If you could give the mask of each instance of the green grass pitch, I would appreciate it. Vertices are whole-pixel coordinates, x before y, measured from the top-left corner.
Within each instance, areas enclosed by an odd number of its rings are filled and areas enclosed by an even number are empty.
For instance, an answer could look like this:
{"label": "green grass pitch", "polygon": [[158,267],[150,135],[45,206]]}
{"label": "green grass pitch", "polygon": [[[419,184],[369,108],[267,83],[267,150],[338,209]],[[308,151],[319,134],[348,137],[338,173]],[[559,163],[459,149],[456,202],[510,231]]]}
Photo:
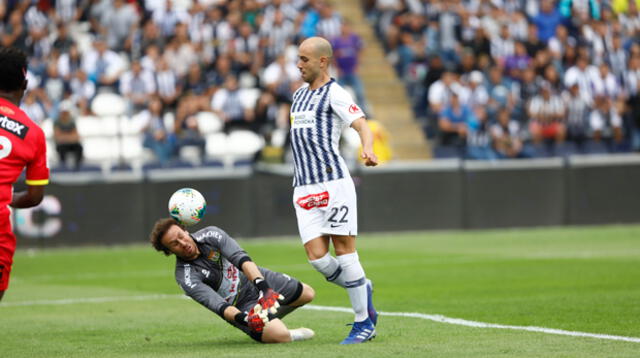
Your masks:
{"label": "green grass pitch", "polygon": [[[370,343],[354,346],[338,346],[351,328],[346,326],[353,318],[350,313],[298,310],[284,320],[291,327],[306,326],[316,330],[314,340],[284,345],[262,345],[254,342],[193,301],[182,298],[173,278],[174,259],[165,257],[145,245],[104,248],[84,248],[41,250],[19,250],[16,255],[11,284],[0,306],[0,357],[257,357],[568,357],[640,357],[640,343],[487,328],[466,327],[407,317],[380,316],[377,338]],[[358,238],[359,253],[365,269],[376,285],[375,300],[378,310],[388,312],[416,312],[505,325],[536,326],[574,331],[640,338],[640,225],[597,227],[453,232],[433,232],[363,235]],[[312,285],[317,290],[315,305],[348,307],[348,297],[345,291],[325,281],[308,263],[298,239],[288,238],[273,240],[240,240],[241,244],[259,265],[290,274]],[[92,298],[89,302],[58,301]]]}

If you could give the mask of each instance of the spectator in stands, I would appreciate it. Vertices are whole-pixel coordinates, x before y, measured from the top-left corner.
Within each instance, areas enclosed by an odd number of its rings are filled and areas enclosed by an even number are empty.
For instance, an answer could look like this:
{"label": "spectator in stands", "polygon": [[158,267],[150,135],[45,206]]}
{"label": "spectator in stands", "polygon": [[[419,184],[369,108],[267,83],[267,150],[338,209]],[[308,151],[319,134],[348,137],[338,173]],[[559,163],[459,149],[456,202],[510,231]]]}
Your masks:
{"label": "spectator in stands", "polygon": [[178,97],[182,91],[182,86],[174,72],[169,67],[166,60],[162,57],[158,59],[157,66],[157,70],[155,73],[155,80],[157,84],[157,93],[164,107],[175,109]]}
{"label": "spectator in stands", "polygon": [[52,47],[62,53],[68,53],[72,47],[75,43],[71,36],[69,35],[68,30],[67,24],[63,22],[59,22],[57,25],[57,31],[56,38],[53,42]]}
{"label": "spectator in stands", "polygon": [[92,81],[99,87],[110,87],[115,86],[119,78],[125,70],[125,65],[119,55],[107,47],[107,44],[103,38],[99,37],[93,41],[94,49],[89,51],[84,54],[82,67]]}
{"label": "spectator in stands", "polygon": [[189,68],[187,75],[184,81],[183,89],[183,93],[187,93],[192,95],[198,100],[200,108],[206,108],[209,104],[209,99],[211,96],[213,88],[206,83],[206,80],[202,73],[200,65],[197,63],[192,63]]}
{"label": "spectator in stands", "polygon": [[472,110],[467,106],[460,103],[459,96],[455,91],[451,91],[449,104],[444,107],[439,116],[438,124],[441,135],[441,144],[447,146],[454,146],[463,147],[466,140],[469,123],[473,123],[478,122]]}
{"label": "spectator in stands", "polygon": [[570,87],[574,84],[578,84],[580,89],[580,93],[587,103],[592,104],[593,102],[593,91],[591,85],[591,79],[595,71],[597,71],[595,67],[590,65],[588,58],[583,55],[580,55],[577,60],[575,66],[570,67],[566,72],[564,78],[564,83],[566,88]]}
{"label": "spectator in stands", "polygon": [[43,105],[39,99],[39,97],[43,97],[43,92],[39,89],[35,89],[33,90],[27,91],[20,108],[26,113],[28,117],[32,119],[35,123],[40,124],[46,119],[45,111]]}
{"label": "spectator in stands", "polygon": [[428,97],[429,110],[432,115],[438,116],[445,108],[449,103],[452,91],[457,90],[457,79],[455,74],[451,69],[446,69],[442,74],[441,78],[433,83],[429,88]]}
{"label": "spectator in stands", "polygon": [[467,123],[466,144],[466,158],[477,160],[493,160],[497,159],[497,156],[493,149],[492,145],[490,129],[488,122],[488,116],[486,110],[480,107],[481,108],[476,109],[474,116],[469,116],[469,122]]}
{"label": "spectator in stands", "polygon": [[137,13],[133,5],[127,3],[123,0],[113,0],[112,4],[106,7],[101,15],[101,25],[106,30],[107,42],[110,48],[117,52],[125,49],[126,40],[133,31],[133,29],[137,27],[139,18]]}
{"label": "spectator in stands", "polygon": [[54,141],[56,146],[56,150],[63,166],[68,166],[67,158],[71,155],[73,162],[73,169],[78,170],[83,162],[83,147],[81,143],[75,120],[75,110],[73,104],[69,101],[63,101],[60,105],[59,116],[54,123]]}
{"label": "spectator in stands", "polygon": [[227,134],[233,129],[249,129],[258,131],[254,124],[254,116],[252,108],[246,108],[242,99],[242,93],[238,86],[237,79],[233,76],[228,76],[225,82],[224,88],[218,90],[212,98],[211,107],[214,112],[224,121],[224,129]]}
{"label": "spectator in stands", "polygon": [[139,61],[134,61],[131,65],[131,69],[123,75],[120,81],[120,92],[129,102],[129,113],[132,114],[137,113],[147,107],[149,99],[156,92],[156,86],[153,74],[149,71],[143,69]]}
{"label": "spectator in stands", "polygon": [[591,129],[593,133],[593,139],[597,142],[603,141],[613,149],[615,149],[621,144],[623,139],[622,126],[622,120],[611,100],[603,94],[595,97],[594,107],[590,114],[589,120]]}
{"label": "spectator in stands", "polygon": [[475,70],[470,73],[468,77],[469,95],[467,100],[465,104],[469,106],[470,108],[475,109],[480,107],[484,107],[488,103],[489,97],[485,84],[484,85],[485,80],[484,75],[479,71]]}
{"label": "spectator in stands", "polygon": [[149,100],[148,109],[139,114],[144,124],[142,131],[144,137],[143,142],[143,146],[152,150],[161,165],[166,165],[170,160],[175,152],[175,137],[169,132],[165,126],[163,115],[163,105],[161,100],[156,95]]}
{"label": "spectator in stands", "polygon": [[632,56],[628,62],[628,68],[625,74],[625,87],[628,94],[627,103],[628,109],[627,113],[629,117],[629,121],[631,125],[631,129],[632,149],[636,151],[640,151],[640,56]]}
{"label": "spectator in stands", "polygon": [[533,98],[529,104],[528,111],[530,120],[529,129],[534,143],[540,143],[545,139],[555,140],[556,144],[564,141],[566,133],[566,127],[564,123],[564,113],[565,115],[564,105],[561,98],[558,94],[552,92],[551,85],[545,81],[541,86],[541,93]]}
{"label": "spectator in stands", "polygon": [[554,6],[554,0],[542,0],[540,12],[533,19],[533,23],[535,23],[538,29],[538,36],[543,43],[547,43],[547,41],[555,35],[556,29],[562,22],[562,16],[558,10]]}
{"label": "spectator in stands", "polygon": [[184,147],[189,146],[197,147],[202,157],[206,153],[204,152],[206,142],[199,128],[196,115],[200,111],[198,99],[191,95],[186,95],[179,101],[176,113],[176,119],[174,123],[174,132],[176,136],[176,150],[179,151]]}
{"label": "spectator in stands", "polygon": [[82,69],[82,58],[77,45],[75,43],[70,46],[69,51],[60,55],[57,62],[58,71],[59,75],[63,78],[66,83],[70,82],[76,72]]}
{"label": "spectator in stands", "polygon": [[508,108],[504,107],[498,110],[496,123],[491,126],[490,130],[493,146],[499,158],[509,159],[510,158],[524,158],[529,156],[524,150],[524,145],[523,132],[519,122],[511,118],[511,113]]}
{"label": "spectator in stands", "polygon": [[176,8],[172,0],[166,0],[163,6],[157,6],[151,17],[160,30],[160,34],[167,39],[175,34],[176,26],[180,23],[184,23],[188,22],[188,13],[181,9]]}
{"label": "spectator in stands", "polygon": [[[509,31],[509,27],[507,24],[503,24],[500,28],[500,32],[499,36],[496,36],[491,39],[491,54],[492,58],[500,64],[504,65],[508,57],[514,56],[515,50],[515,42],[511,36]],[[524,54],[520,53],[519,52],[518,56],[520,57]]]}
{"label": "spectator in stands", "polygon": [[329,4],[325,2],[321,4],[320,9],[320,18],[317,24],[317,35],[325,38],[330,41],[336,37],[340,36],[341,28],[341,18],[339,14],[334,11],[333,7]]}
{"label": "spectator in stands", "polygon": [[56,62],[50,62],[47,66],[47,76],[44,81],[43,85],[46,97],[51,105],[49,109],[50,114],[52,117],[56,117],[56,113],[58,109],[58,105],[62,100],[66,90],[66,86],[64,81],[59,75],[57,69]]}
{"label": "spectator in stands", "polygon": [[567,134],[566,136],[568,141],[575,143],[579,149],[583,149],[584,143],[588,140],[589,130],[589,118],[591,110],[589,105],[580,94],[580,86],[575,82],[571,87],[563,92],[562,97],[566,110]]}
{"label": "spectator in stands", "polygon": [[341,28],[341,33],[339,37],[334,38],[331,42],[333,49],[333,53],[338,73],[338,82],[343,86],[348,86],[355,92],[357,101],[361,106],[364,112],[370,114],[364,91],[364,88],[357,72],[358,68],[359,60],[363,46],[361,38],[351,30],[349,21],[343,21]]}
{"label": "spectator in stands", "polygon": [[9,21],[4,28],[4,31],[1,38],[2,40],[2,45],[5,47],[15,47],[27,52],[27,40],[28,34],[26,26],[24,26],[22,16],[23,15],[20,11],[16,10],[9,15]]}
{"label": "spectator in stands", "polygon": [[575,48],[577,42],[575,38],[569,34],[567,27],[563,25],[559,25],[556,29],[555,36],[549,39],[548,46],[550,53],[552,57],[556,63],[561,62],[565,55],[568,48]]}
{"label": "spectator in stands", "polygon": [[513,82],[504,76],[503,77],[502,68],[498,66],[493,66],[489,71],[489,75],[488,90],[489,94],[488,111],[491,116],[495,114],[500,107],[508,106],[509,108],[513,108],[516,102],[514,96]]}
{"label": "spectator in stands", "polygon": [[300,77],[300,71],[293,62],[288,61],[284,53],[281,53],[276,59],[276,60],[267,66],[263,72],[262,81],[264,88],[275,96],[278,103],[292,103],[292,98],[291,97],[295,88],[299,87]]}
{"label": "spectator in stands", "polygon": [[90,81],[86,73],[83,70],[79,69],[75,72],[74,78],[70,81],[71,98],[79,110],[82,115],[87,115],[91,112],[90,105],[92,100],[96,93],[96,87],[94,82]]}
{"label": "spectator in stands", "polygon": [[283,53],[295,34],[295,28],[293,22],[287,19],[281,10],[275,10],[274,17],[272,22],[264,21],[260,30],[261,34],[266,40],[265,62],[269,63],[275,59],[278,55]]}

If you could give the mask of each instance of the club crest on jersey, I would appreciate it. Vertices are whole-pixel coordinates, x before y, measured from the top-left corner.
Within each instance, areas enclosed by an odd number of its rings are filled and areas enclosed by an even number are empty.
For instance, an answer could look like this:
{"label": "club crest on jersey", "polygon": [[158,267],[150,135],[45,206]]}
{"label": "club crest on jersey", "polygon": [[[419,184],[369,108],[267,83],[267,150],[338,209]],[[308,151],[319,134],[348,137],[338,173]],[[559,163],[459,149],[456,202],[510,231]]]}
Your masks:
{"label": "club crest on jersey", "polygon": [[355,114],[356,113],[361,112],[361,109],[355,104],[353,104],[349,106],[349,113]]}
{"label": "club crest on jersey", "polygon": [[0,116],[0,128],[1,128],[13,134],[22,139],[26,137],[29,127],[28,127],[21,123],[5,116]]}
{"label": "club crest on jersey", "polygon": [[296,203],[302,208],[306,210],[310,210],[317,207],[327,207],[329,200],[329,193],[326,191],[321,193],[315,194],[311,194],[297,199]]}
{"label": "club crest on jersey", "polygon": [[220,256],[220,252],[219,252],[215,250],[211,250],[208,255],[207,258],[209,260],[214,261],[214,262],[219,260]]}

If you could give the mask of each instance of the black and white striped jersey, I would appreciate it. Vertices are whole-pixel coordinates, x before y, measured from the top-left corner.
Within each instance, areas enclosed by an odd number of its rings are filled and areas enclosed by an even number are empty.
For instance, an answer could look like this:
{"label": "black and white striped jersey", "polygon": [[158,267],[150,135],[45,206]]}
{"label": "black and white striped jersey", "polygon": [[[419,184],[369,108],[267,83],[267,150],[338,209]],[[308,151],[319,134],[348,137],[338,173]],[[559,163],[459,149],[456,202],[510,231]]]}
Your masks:
{"label": "black and white striped jersey", "polygon": [[291,124],[291,141],[294,163],[294,174],[293,187],[320,183],[350,177],[347,167],[339,151],[339,142],[343,130],[355,120],[364,116],[363,112],[354,102],[351,95],[332,78],[328,83],[314,90],[310,90],[308,84],[303,85],[294,93],[290,116]]}

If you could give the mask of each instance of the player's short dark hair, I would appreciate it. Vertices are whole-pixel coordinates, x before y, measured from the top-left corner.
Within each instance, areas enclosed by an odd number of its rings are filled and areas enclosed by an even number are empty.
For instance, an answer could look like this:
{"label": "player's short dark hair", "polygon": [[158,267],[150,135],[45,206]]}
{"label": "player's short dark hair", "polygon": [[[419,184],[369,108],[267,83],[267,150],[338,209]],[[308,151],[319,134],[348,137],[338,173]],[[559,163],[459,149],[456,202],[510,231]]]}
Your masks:
{"label": "player's short dark hair", "polygon": [[12,92],[13,91],[23,89],[26,81],[27,65],[27,56],[25,52],[15,47],[0,47],[0,90]]}
{"label": "player's short dark hair", "polygon": [[183,229],[185,228],[177,222],[171,218],[164,218],[156,221],[152,230],[149,238],[152,245],[157,251],[161,251],[167,256],[171,255],[172,253],[167,247],[163,245],[161,241],[164,236],[173,225],[175,225]]}

